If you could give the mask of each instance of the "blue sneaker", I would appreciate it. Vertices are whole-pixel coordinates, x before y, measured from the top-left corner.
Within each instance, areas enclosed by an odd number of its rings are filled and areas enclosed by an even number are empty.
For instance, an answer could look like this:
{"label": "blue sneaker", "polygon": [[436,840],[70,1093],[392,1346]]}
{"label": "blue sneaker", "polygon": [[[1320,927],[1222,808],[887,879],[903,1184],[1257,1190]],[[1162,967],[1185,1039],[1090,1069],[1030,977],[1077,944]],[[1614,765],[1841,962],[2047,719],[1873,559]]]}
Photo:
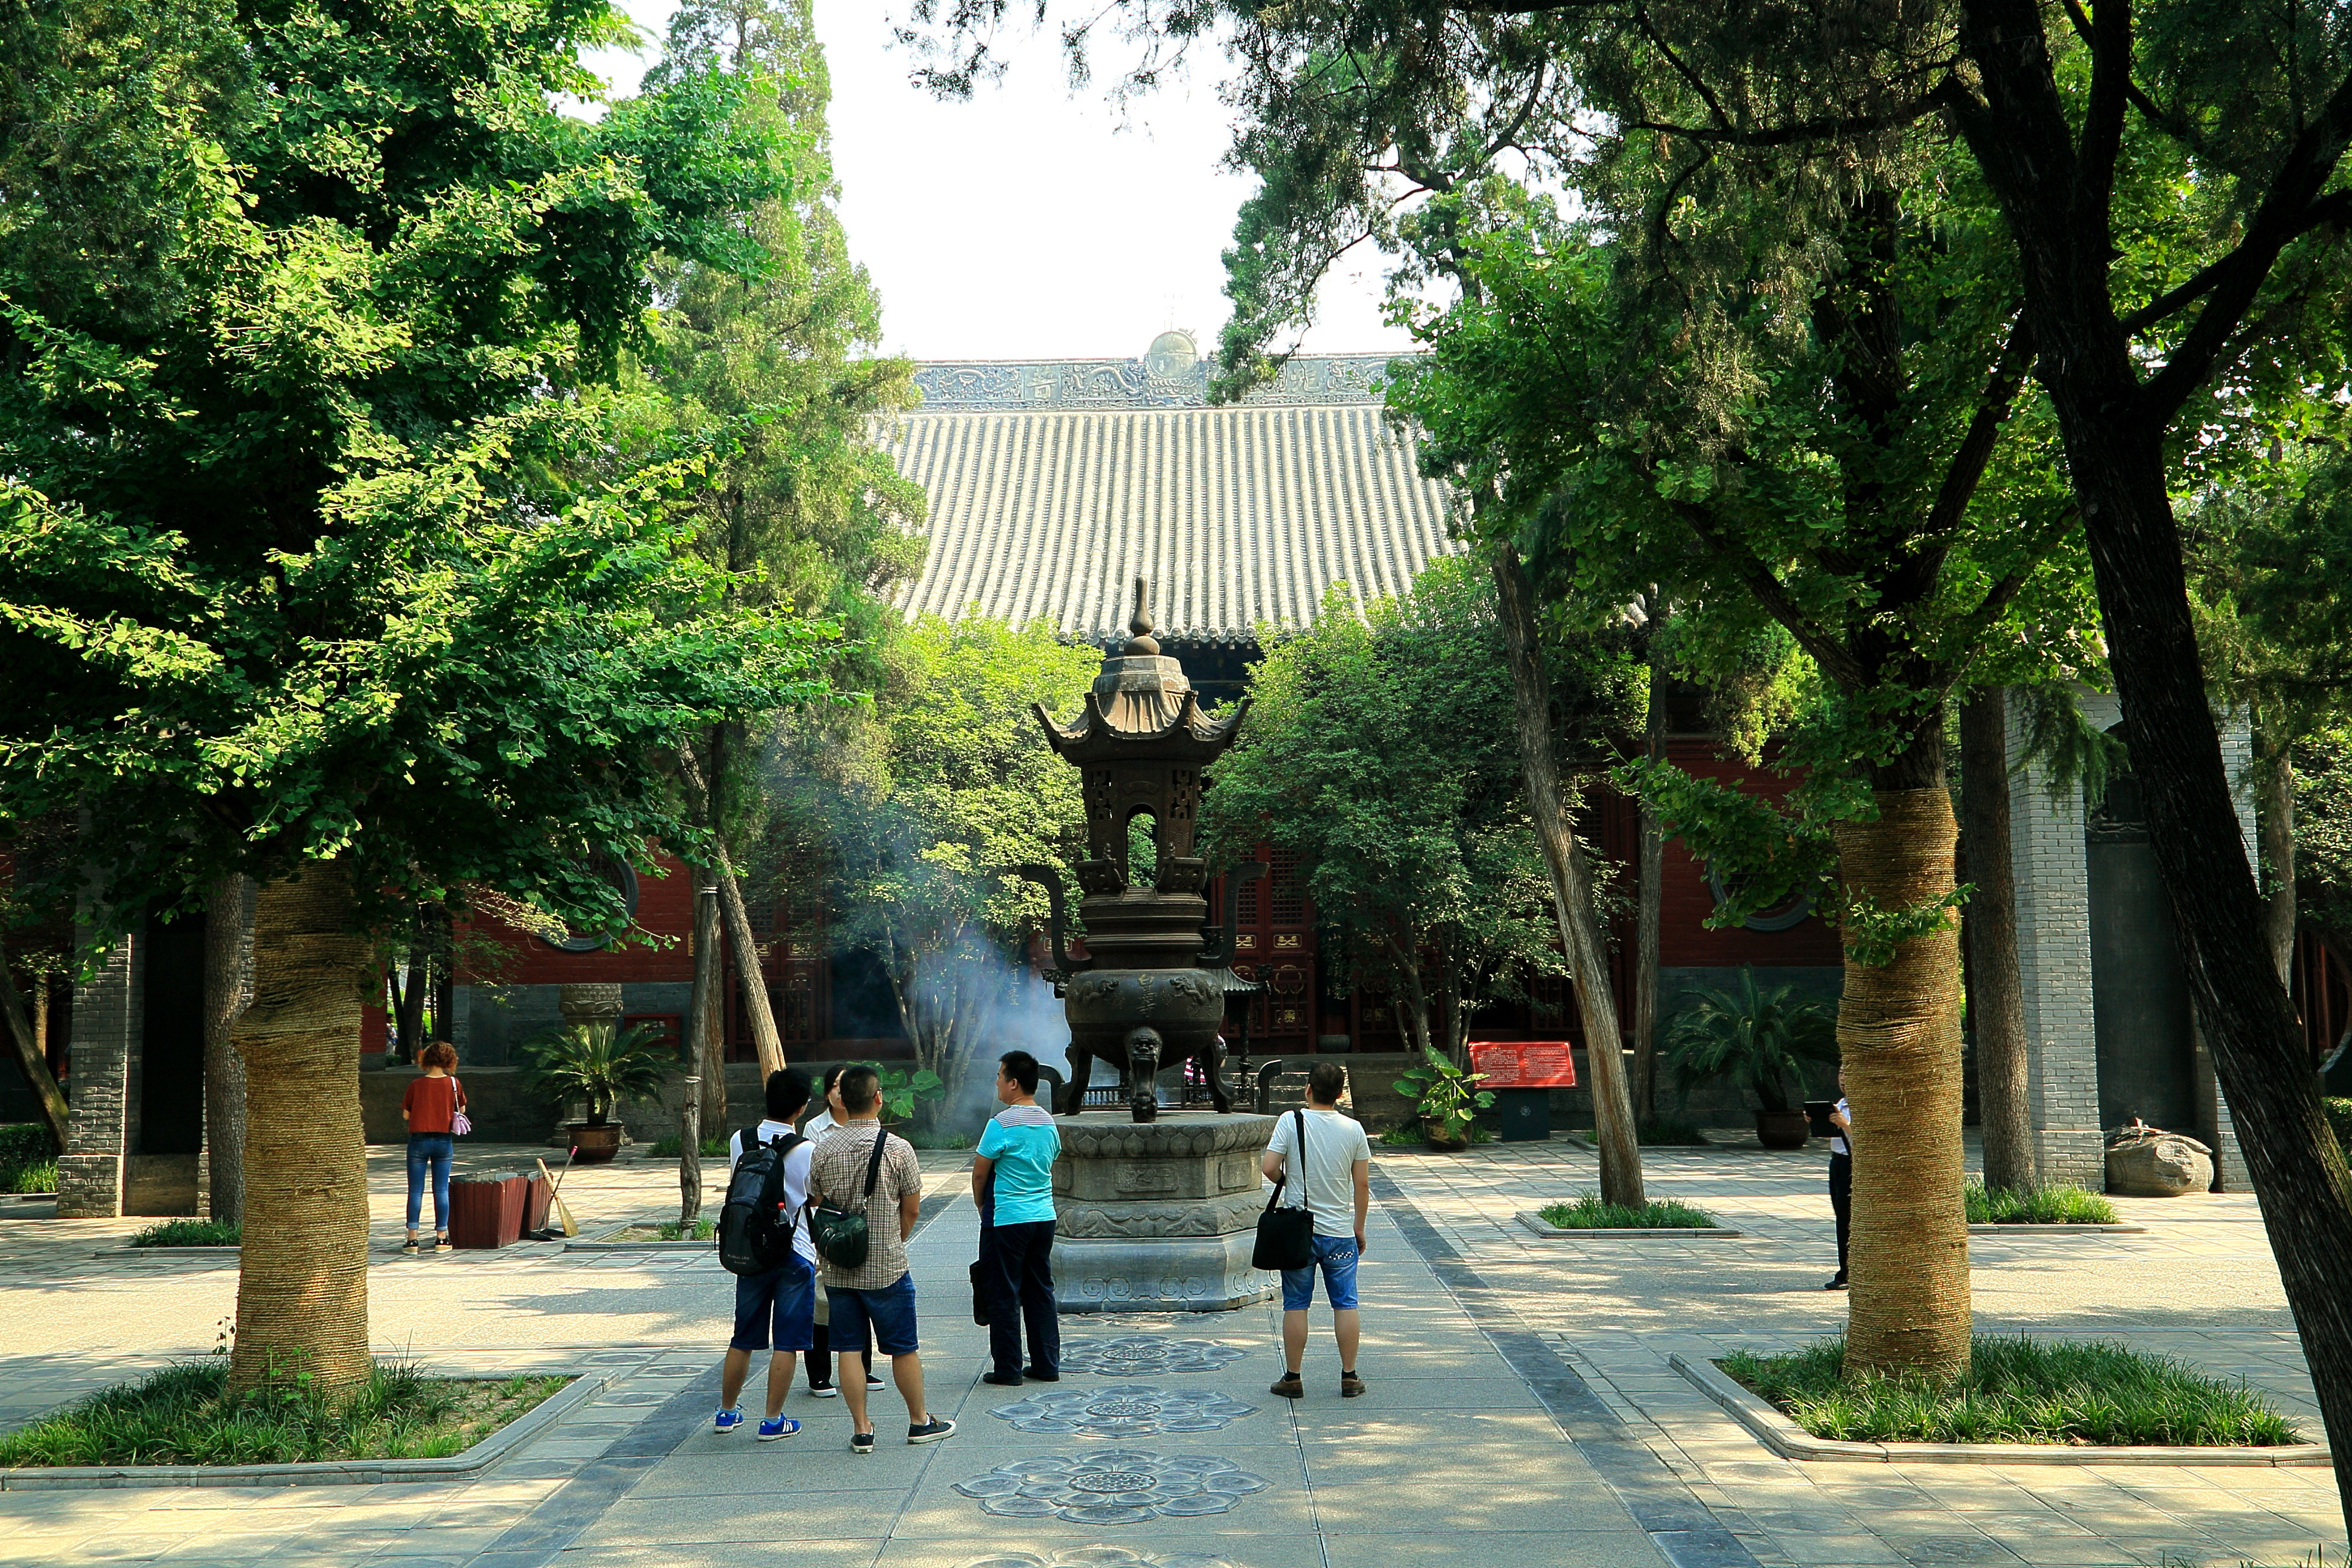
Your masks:
{"label": "blue sneaker", "polygon": [[802,1424],[795,1419],[780,1416],[771,1419],[764,1419],[761,1422],[758,1432],[758,1439],[762,1442],[776,1440],[793,1436],[802,1429]]}
{"label": "blue sneaker", "polygon": [[714,1418],[714,1427],[716,1432],[722,1435],[732,1432],[743,1425],[744,1417],[740,1408],[718,1410]]}

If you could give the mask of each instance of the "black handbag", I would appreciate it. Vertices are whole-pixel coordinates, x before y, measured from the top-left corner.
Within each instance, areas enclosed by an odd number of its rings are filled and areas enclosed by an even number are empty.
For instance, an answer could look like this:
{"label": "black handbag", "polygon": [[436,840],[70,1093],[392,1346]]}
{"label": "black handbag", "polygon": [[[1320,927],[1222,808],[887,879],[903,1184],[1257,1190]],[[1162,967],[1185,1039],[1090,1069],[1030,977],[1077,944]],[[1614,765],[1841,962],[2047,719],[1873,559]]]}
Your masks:
{"label": "black handbag", "polygon": [[[813,1241],[821,1257],[839,1268],[851,1271],[865,1264],[870,1247],[869,1228],[863,1204],[856,1211],[846,1211],[822,1205],[812,1211],[810,1227]],[[866,1176],[864,1196],[869,1202],[876,1187],[879,1166],[889,1134],[878,1130]]]}
{"label": "black handbag", "polygon": [[1297,1173],[1301,1183],[1302,1205],[1295,1208],[1277,1207],[1293,1171],[1288,1162],[1258,1220],[1252,1258],[1253,1268],[1267,1270],[1299,1269],[1313,1265],[1314,1215],[1306,1203],[1305,1170],[1307,1137],[1302,1110],[1292,1113],[1297,1120]]}

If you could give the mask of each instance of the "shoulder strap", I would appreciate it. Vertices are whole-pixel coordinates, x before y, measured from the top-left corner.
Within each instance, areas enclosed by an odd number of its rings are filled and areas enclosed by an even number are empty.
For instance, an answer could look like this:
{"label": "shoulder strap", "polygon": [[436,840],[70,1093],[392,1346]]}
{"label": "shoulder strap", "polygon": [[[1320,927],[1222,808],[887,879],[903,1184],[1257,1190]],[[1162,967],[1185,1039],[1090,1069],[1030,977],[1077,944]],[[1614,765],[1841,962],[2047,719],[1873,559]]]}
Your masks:
{"label": "shoulder strap", "polygon": [[865,1189],[866,1198],[870,1199],[876,1188],[879,1167],[890,1135],[877,1126],[877,1135],[869,1163]]}
{"label": "shoulder strap", "polygon": [[1303,1211],[1311,1212],[1311,1202],[1309,1198],[1306,1165],[1307,1135],[1303,1109],[1295,1109],[1292,1114],[1296,1120],[1297,1135],[1300,1207]]}
{"label": "shoulder strap", "polygon": [[752,1124],[742,1129],[737,1136],[740,1140],[742,1157],[747,1157],[764,1145],[759,1136],[758,1124]]}

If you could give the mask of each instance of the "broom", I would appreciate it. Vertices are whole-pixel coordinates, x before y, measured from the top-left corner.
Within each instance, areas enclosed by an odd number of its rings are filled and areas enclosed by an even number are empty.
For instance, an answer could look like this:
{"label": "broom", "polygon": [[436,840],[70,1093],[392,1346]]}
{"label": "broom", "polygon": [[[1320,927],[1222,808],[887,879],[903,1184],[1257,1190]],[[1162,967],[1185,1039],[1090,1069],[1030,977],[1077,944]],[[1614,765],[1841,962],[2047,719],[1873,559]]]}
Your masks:
{"label": "broom", "polygon": [[567,1238],[578,1236],[578,1227],[568,1207],[560,1195],[562,1174],[568,1173],[572,1156],[576,1154],[576,1146],[568,1152],[564,1173],[551,1176],[542,1156],[535,1159],[541,1176],[551,1180],[552,1191],[551,1206],[558,1226],[545,1228],[535,1234],[538,1239],[555,1239],[559,1234]]}

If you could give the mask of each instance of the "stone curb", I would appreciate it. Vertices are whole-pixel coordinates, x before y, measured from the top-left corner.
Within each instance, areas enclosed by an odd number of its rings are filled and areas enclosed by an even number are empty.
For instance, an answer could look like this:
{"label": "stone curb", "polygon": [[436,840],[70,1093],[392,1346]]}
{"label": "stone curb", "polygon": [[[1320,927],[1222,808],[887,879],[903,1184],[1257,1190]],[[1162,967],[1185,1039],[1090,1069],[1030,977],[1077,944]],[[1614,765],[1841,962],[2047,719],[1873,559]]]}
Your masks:
{"label": "stone curb", "polygon": [[1961,1444],[1854,1442],[1817,1438],[1803,1431],[1785,1415],[1722,1372],[1712,1361],[1678,1352],[1669,1353],[1668,1363],[1731,1415],[1777,1456],[1793,1460],[1941,1464],[2183,1466],[2250,1468],[2324,1467],[2333,1463],[2327,1447],[2315,1443],[2272,1447],[2158,1447],[1998,1443]]}
{"label": "stone curb", "polygon": [[1680,1227],[1623,1228],[1580,1228],[1555,1226],[1535,1211],[1518,1211],[1516,1217],[1528,1229],[1545,1237],[1562,1239],[1627,1239],[1659,1238],[1704,1239],[1738,1238],[1744,1237],[1744,1231],[1720,1226]]}
{"label": "stone curb", "polygon": [[2067,1222],[2063,1223],[2002,1222],[1999,1223],[1972,1223],[1967,1227],[1971,1235],[2022,1236],[2029,1235],[2093,1235],[2101,1234],[2131,1235],[2147,1234],[2149,1227],[2143,1225],[2123,1222],[2108,1224]]}
{"label": "stone curb", "polygon": [[564,1242],[562,1250],[566,1252],[604,1253],[649,1251],[657,1252],[716,1252],[716,1237],[695,1240],[660,1241],[623,1241],[611,1239],[632,1226],[624,1225],[592,1239],[569,1239]]}
{"label": "stone curb", "polygon": [[239,1246],[232,1244],[176,1247],[119,1247],[91,1251],[89,1257],[103,1260],[188,1257],[215,1259],[238,1257],[242,1251]]}
{"label": "stone curb", "polygon": [[0,1491],[116,1489],[146,1487],[194,1487],[351,1485],[467,1479],[477,1476],[570,1412],[597,1396],[618,1377],[642,1370],[641,1365],[573,1373],[572,1382],[520,1417],[457,1455],[436,1458],[330,1461],[236,1466],[143,1466],[0,1468]]}

